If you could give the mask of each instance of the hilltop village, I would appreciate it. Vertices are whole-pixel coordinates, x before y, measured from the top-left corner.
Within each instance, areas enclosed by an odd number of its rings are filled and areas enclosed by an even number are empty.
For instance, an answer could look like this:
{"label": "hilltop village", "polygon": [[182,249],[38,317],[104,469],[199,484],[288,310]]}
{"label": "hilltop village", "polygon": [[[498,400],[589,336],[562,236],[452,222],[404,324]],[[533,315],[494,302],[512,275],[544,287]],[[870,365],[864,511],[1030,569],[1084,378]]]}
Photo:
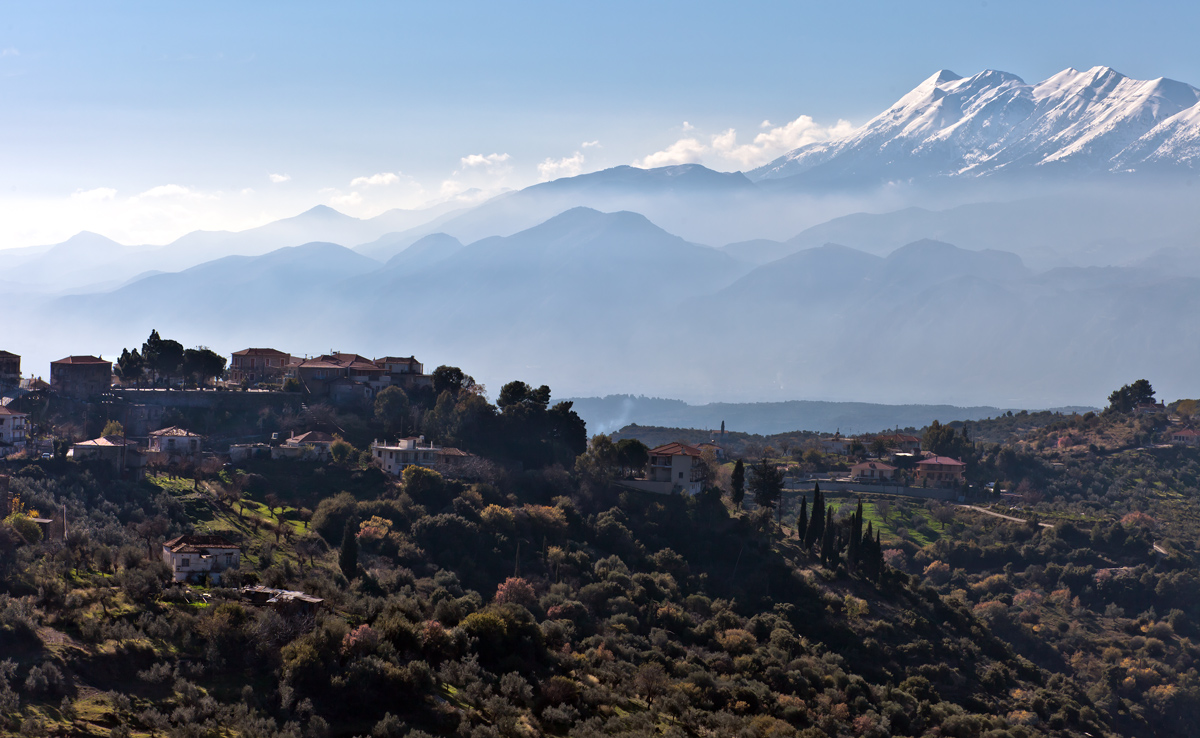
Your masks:
{"label": "hilltop village", "polygon": [[430,371],[414,356],[369,357],[337,351],[302,358],[274,348],[247,348],[225,357],[203,348],[187,349],[156,332],[112,361],[80,354],[51,363],[48,382],[23,372],[18,354],[0,355],[0,731],[28,735],[255,735],[275,738],[727,735],[766,736],[1057,736],[1177,734],[1200,703],[1200,596],[1197,401],[1160,402],[1145,379],[1115,390],[1100,413],[1027,412],[854,437],[797,432],[764,438],[734,431],[627,427],[613,436],[589,434],[570,402],[552,402],[550,388],[513,380],[490,394],[461,368],[443,365]]}

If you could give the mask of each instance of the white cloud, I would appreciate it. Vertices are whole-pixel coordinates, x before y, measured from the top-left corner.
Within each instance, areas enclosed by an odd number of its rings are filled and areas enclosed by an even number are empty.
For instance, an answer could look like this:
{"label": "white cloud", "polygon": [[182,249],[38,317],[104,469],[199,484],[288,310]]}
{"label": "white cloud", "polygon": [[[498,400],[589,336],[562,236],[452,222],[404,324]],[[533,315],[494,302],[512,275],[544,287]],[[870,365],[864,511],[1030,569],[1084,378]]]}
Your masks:
{"label": "white cloud", "polygon": [[117,190],[107,187],[99,187],[88,190],[76,190],[71,196],[72,200],[77,200],[89,202],[97,202],[111,200],[115,197]]}
{"label": "white cloud", "polygon": [[363,200],[361,193],[356,192],[350,192],[352,193],[335,195],[330,198],[330,203],[336,207],[354,207],[360,205]]}
{"label": "white cloud", "polygon": [[8,47],[0,51],[0,57],[19,56],[20,54],[19,50],[12,47]]}
{"label": "white cloud", "polygon": [[133,199],[176,197],[196,195],[189,188],[175,184],[167,184],[154,187],[134,197]]}
{"label": "white cloud", "polygon": [[582,143],[581,146],[582,148],[601,147],[599,140],[594,140],[592,141],[587,141]]}
{"label": "white cloud", "polygon": [[645,168],[651,168],[698,162],[703,158],[704,154],[710,151],[709,147],[696,138],[685,138],[677,141],[665,149],[649,155],[638,161],[634,161],[634,166]]}
{"label": "white cloud", "polygon": [[548,158],[537,166],[542,181],[546,181],[559,178],[579,175],[582,171],[585,158],[581,152],[577,151],[572,156],[559,159]]}
{"label": "white cloud", "polygon": [[695,127],[687,121],[683,121],[682,128],[683,132],[689,132],[695,129]]}
{"label": "white cloud", "polygon": [[489,170],[493,170],[498,168],[505,164],[511,158],[509,154],[505,153],[501,154],[494,153],[489,155],[472,154],[461,158],[461,168],[467,168],[484,167]]}
{"label": "white cloud", "polygon": [[[833,126],[822,126],[816,123],[811,116],[803,115],[784,125],[772,128],[756,135],[752,143],[737,146],[735,130],[731,129],[713,138],[714,149],[724,158],[736,161],[745,167],[753,167],[762,165],[782,154],[809,144],[844,137],[854,129],[848,121],[840,120]],[[769,121],[764,121],[763,127],[769,127]]]}
{"label": "white cloud", "polygon": [[245,188],[240,191],[240,195],[246,196],[254,194],[255,190],[251,188]]}
{"label": "white cloud", "polygon": [[447,179],[441,184],[440,191],[442,197],[452,197],[466,191],[468,188],[465,184],[459,181],[451,179]]}
{"label": "white cloud", "polygon": [[[751,143],[738,144],[736,130],[732,128],[709,136],[706,141],[695,135],[684,137],[664,149],[634,162],[634,166],[648,168],[699,162],[714,159],[746,169],[760,166],[789,151],[813,143],[832,140],[846,136],[855,129],[848,121],[842,120],[831,126],[818,125],[811,116],[803,115],[784,125],[773,127],[770,121],[763,121],[761,127],[767,130],[757,134]],[[694,127],[685,121],[683,131],[694,131]]]}
{"label": "white cloud", "polygon": [[365,176],[361,176],[353,179],[350,183],[350,187],[390,185],[400,181],[400,177],[395,173],[388,172]]}
{"label": "white cloud", "polygon": [[277,184],[289,181],[291,179],[290,175],[284,174],[275,173],[271,173],[268,175],[270,182]]}

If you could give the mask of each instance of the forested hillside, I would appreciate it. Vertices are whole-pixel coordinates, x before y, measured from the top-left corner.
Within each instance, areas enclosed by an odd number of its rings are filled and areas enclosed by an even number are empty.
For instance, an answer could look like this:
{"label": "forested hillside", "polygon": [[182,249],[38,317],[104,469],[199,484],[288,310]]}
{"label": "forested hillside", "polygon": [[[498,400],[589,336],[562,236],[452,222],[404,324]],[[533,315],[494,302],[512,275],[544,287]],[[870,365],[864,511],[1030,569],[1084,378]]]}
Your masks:
{"label": "forested hillside", "polygon": [[[1185,735],[1200,704],[1199,654],[1200,584],[1194,549],[1200,452],[1194,449],[1063,448],[1046,440],[1069,429],[1112,435],[1166,421],[1117,412],[1061,421],[1006,445],[969,441],[953,430],[933,434],[966,450],[973,477],[987,476],[1024,499],[1006,520],[975,509],[881,496],[782,494],[782,476],[773,463],[747,459],[744,487],[724,477],[695,497],[653,495],[624,489],[618,448],[601,435],[584,449],[574,440],[570,408],[547,408],[545,388],[507,387],[499,408],[470,392],[464,376],[427,411],[444,425],[424,427],[489,456],[468,481],[412,466],[401,478],[388,477],[346,441],[329,463],[259,461],[235,467],[162,468],[142,481],[116,480],[105,467],[56,459],[19,464],[9,483],[21,509],[0,525],[0,712],[4,731],[29,735],[313,736],[717,736],[1012,736]],[[192,532],[221,535],[241,546],[242,564],[217,583],[173,583],[159,554],[164,540]],[[324,601],[312,614],[251,604],[239,588],[255,584],[300,591]],[[71,525],[65,541],[44,541],[32,518],[64,507]]]}

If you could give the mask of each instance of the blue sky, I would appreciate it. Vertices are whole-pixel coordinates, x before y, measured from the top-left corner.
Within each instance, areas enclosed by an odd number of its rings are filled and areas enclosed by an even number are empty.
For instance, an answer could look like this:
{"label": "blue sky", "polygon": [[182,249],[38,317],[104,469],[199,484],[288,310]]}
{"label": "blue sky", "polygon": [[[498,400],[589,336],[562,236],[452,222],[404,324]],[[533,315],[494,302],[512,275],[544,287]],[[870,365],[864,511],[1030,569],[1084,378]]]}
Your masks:
{"label": "blue sky", "polygon": [[[1200,85],[1194,34],[1200,12],[1193,4],[1084,2],[989,2],[708,3],[704,2],[512,3],[3,3],[0,26],[0,248],[56,241],[86,227],[126,242],[163,242],[195,228],[244,228],[324,203],[361,217],[392,207],[417,207],[472,187],[487,192],[619,164],[653,164],[689,158],[726,171],[753,166],[793,141],[836,134],[863,122],[941,67],[965,74],[996,67],[1036,81],[1069,66],[1107,65],[1136,78],[1168,77]],[[692,151],[678,143],[729,133],[743,146],[760,133],[781,132],[736,156]]]}

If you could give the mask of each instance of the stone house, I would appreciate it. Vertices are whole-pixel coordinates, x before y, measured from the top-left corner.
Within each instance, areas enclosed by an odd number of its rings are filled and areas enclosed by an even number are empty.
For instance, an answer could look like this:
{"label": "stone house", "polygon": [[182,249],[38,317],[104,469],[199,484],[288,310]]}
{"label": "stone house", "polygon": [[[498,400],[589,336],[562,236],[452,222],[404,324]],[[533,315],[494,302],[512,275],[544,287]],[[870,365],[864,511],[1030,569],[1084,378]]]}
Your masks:
{"label": "stone house", "polygon": [[268,382],[273,383],[281,382],[290,372],[292,358],[290,354],[270,348],[250,348],[232,353],[229,371],[227,375],[228,381],[239,384],[244,381],[252,383]]}
{"label": "stone house", "polygon": [[85,399],[106,391],[112,386],[112,363],[94,356],[84,355],[82,356],[69,356],[51,363],[51,376],[50,383],[51,389],[62,395],[78,399]]}
{"label": "stone house", "polygon": [[15,388],[19,386],[20,382],[20,356],[4,350],[0,350],[0,389]]}

